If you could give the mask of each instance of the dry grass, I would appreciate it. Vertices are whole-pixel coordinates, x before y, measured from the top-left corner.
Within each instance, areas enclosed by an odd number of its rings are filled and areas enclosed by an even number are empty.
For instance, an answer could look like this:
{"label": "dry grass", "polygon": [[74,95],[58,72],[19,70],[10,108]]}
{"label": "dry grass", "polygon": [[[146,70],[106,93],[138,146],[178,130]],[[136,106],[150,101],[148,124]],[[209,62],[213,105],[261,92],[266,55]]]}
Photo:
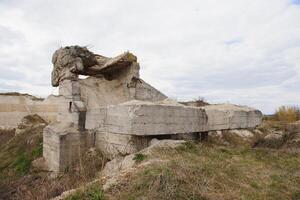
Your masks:
{"label": "dry grass", "polygon": [[197,97],[199,98],[195,98],[195,99],[191,101],[181,102],[179,102],[187,106],[203,107],[204,106],[209,105],[209,103],[204,99],[206,98],[201,97]]}
{"label": "dry grass", "polygon": [[0,128],[0,149],[2,145],[6,144],[9,140],[13,138],[15,134],[15,129],[4,129]]}
{"label": "dry grass", "polygon": [[267,119],[263,120],[263,123],[257,128],[265,135],[272,134],[274,133],[283,136],[277,139],[270,140],[266,140],[262,137],[257,140],[254,144],[253,146],[256,147],[263,147],[281,149],[289,149],[293,149],[297,151],[299,151],[300,147],[300,121],[293,122],[285,121],[280,121],[276,120],[273,118],[269,119]]}
{"label": "dry grass", "polygon": [[107,161],[98,151],[97,153],[91,156],[85,153],[84,154],[82,162],[86,164],[81,169],[80,166],[75,166],[64,173],[55,178],[51,178],[49,172],[40,171],[35,169],[30,166],[29,171],[21,176],[14,175],[12,174],[7,178],[0,181],[0,198],[7,199],[26,199],[30,200],[35,199],[47,199],[52,198],[59,195],[63,192],[75,188],[77,188],[91,181],[95,178],[97,173],[101,170]]}
{"label": "dry grass", "polygon": [[206,199],[226,199],[230,200],[235,199],[276,199],[280,200],[285,199],[299,199],[300,195],[300,155],[267,149],[259,149],[222,147],[188,143],[176,149],[163,149],[153,155],[153,157],[169,160],[168,162],[147,167],[138,171],[111,189],[107,194],[110,199],[196,199],[202,200]]}
{"label": "dry grass", "polygon": [[[2,146],[0,150],[0,177],[2,173],[8,174],[6,173],[13,175],[11,176],[15,176],[14,171],[14,164],[18,159],[20,157],[25,156],[29,158],[31,160],[36,158],[37,156],[34,154],[41,145],[42,133],[43,128],[47,125],[41,125],[22,130],[19,134],[15,136]],[[8,178],[10,177],[6,176],[4,177]],[[11,172],[6,172],[9,171]]]}
{"label": "dry grass", "polygon": [[100,188],[102,187],[98,184],[93,184],[92,186],[85,188],[82,189],[77,191],[73,194],[67,197],[65,200],[104,200],[106,199],[103,191]]}

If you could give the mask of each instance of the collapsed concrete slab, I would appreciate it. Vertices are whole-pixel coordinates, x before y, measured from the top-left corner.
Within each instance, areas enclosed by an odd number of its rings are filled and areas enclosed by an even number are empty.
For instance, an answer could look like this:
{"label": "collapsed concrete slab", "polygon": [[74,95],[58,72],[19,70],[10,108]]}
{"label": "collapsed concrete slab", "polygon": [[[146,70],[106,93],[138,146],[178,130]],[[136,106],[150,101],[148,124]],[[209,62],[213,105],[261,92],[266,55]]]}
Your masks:
{"label": "collapsed concrete slab", "polygon": [[[94,126],[90,126],[89,128],[96,128],[101,131],[119,134],[144,136],[149,135],[163,135],[184,133],[201,132],[206,131],[207,118],[204,110],[200,108],[174,105],[170,104],[164,104],[161,102],[154,103],[135,100],[120,104],[105,107],[99,109],[99,113],[105,113],[101,121],[95,121]],[[87,118],[88,122],[93,119]]]}

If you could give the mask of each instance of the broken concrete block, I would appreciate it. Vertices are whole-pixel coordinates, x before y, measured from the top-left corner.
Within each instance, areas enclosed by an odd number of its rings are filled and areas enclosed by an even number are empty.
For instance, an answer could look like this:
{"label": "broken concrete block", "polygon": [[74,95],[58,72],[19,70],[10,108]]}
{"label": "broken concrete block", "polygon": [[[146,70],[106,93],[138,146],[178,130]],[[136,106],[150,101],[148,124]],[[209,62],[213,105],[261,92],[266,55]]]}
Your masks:
{"label": "broken concrete block", "polygon": [[210,131],[216,130],[233,129],[254,128],[260,124],[262,120],[262,113],[258,110],[245,106],[239,106],[231,104],[219,104],[217,105],[210,105],[202,107],[205,111],[208,119],[207,128]]}
{"label": "broken concrete block", "polygon": [[119,155],[126,155],[131,154],[137,152],[142,149],[146,148],[151,139],[151,138],[148,137],[129,135],[119,134],[108,132],[96,131],[95,134],[95,147],[101,151],[105,156],[111,159],[116,157]]}
{"label": "broken concrete block", "polygon": [[81,133],[78,131],[77,127],[72,124],[55,123],[46,127],[43,132],[43,156],[48,167],[48,170],[54,172],[62,172],[75,164],[80,164],[81,157],[84,151],[88,148],[94,145],[95,138],[93,133],[89,132]]}
{"label": "broken concrete block", "polygon": [[57,172],[64,171],[65,169],[73,164],[73,162],[79,159],[80,151],[80,134],[77,129],[73,127],[68,125],[58,124],[54,124],[46,127],[43,132],[43,156],[48,166],[49,171]]}

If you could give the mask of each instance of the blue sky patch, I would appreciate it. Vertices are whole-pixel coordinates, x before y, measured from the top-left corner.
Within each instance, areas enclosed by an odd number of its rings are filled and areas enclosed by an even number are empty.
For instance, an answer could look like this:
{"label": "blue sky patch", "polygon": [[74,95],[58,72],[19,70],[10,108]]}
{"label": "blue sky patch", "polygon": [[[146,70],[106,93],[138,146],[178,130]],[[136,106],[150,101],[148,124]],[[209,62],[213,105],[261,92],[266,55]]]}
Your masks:
{"label": "blue sky patch", "polygon": [[290,0],[291,3],[294,4],[300,5],[300,0]]}

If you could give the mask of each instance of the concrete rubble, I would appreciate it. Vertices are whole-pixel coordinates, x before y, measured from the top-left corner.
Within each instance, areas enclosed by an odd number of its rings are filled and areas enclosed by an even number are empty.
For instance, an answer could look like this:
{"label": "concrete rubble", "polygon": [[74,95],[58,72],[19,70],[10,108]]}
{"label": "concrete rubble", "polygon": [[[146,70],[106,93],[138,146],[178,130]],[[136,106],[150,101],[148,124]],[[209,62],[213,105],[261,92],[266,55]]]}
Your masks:
{"label": "concrete rubble", "polygon": [[148,147],[136,153],[141,154],[148,158],[146,162],[140,163],[136,163],[135,158],[136,154],[132,154],[122,157],[118,157],[112,160],[106,164],[103,170],[99,174],[103,182],[104,182],[103,187],[104,190],[108,190],[111,186],[116,185],[119,180],[126,175],[135,171],[140,167],[144,167],[149,166],[155,164],[160,164],[168,161],[160,159],[153,158],[152,154],[154,154],[160,150],[165,149],[174,149],[182,145],[187,141],[181,140],[159,140],[153,139],[150,143]]}
{"label": "concrete rubble", "polygon": [[[16,98],[0,95],[0,119],[3,119],[0,126],[17,126],[11,119],[4,119],[7,114],[20,119],[27,114],[38,114],[51,124],[44,129],[43,137],[43,155],[49,170],[57,173],[63,171],[77,162],[82,151],[91,147],[95,147],[111,159],[121,155],[125,155],[137,152],[149,146],[152,139],[173,139],[192,138],[196,139],[211,131],[254,128],[260,124],[262,119],[262,113],[255,109],[247,107],[228,104],[212,105],[205,105],[201,107],[197,107],[192,104],[185,105],[170,99],[165,95],[141,79],[139,75],[140,67],[136,56],[128,51],[118,56],[111,58],[95,54],[84,47],[74,46],[57,49],[53,55],[52,86],[59,87],[59,96],[50,96],[46,99],[37,101],[23,96]],[[79,78],[79,74],[89,76],[84,79]]]}

